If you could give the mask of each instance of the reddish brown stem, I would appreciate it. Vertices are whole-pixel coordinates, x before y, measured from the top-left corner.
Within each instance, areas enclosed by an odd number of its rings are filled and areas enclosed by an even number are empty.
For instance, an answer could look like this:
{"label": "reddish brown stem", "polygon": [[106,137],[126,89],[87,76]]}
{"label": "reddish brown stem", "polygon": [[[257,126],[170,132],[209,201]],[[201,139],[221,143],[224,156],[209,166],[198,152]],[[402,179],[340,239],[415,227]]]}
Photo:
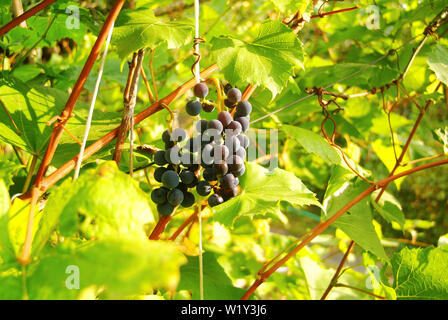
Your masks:
{"label": "reddish brown stem", "polygon": [[154,229],[149,237],[150,240],[157,240],[159,239],[161,234],[162,234],[171,218],[171,214],[170,216],[165,216],[159,215],[159,220]]}
{"label": "reddish brown stem", "polygon": [[[185,228],[195,221],[197,217],[199,212],[199,208],[197,208],[193,213],[193,214],[188,217],[182,224],[173,234],[169,239],[169,240],[173,241],[182,233]],[[202,211],[206,206],[206,204],[203,204],[201,207],[200,211]]]}
{"label": "reddish brown stem", "polygon": [[336,286],[338,278],[341,273],[342,269],[346,262],[350,253],[352,250],[355,244],[356,243],[352,240],[349,245],[347,250],[342,259],[334,275],[331,280],[329,285],[324,293],[321,298],[321,300],[325,300],[328,295],[334,286]]}
{"label": "reddish brown stem", "polygon": [[101,50],[103,44],[124,3],[126,0],[116,0],[103,26],[93,47],[77,81],[63,110],[59,118],[59,122],[55,126],[49,141],[47,149],[36,175],[35,186],[39,188],[44,175],[53,158],[64,128],[71,115],[77,101],[89,74]]}
{"label": "reddish brown stem", "polygon": [[335,287],[343,287],[358,291],[362,292],[378,299],[385,300],[386,300],[386,297],[377,295],[373,293],[368,291],[361,288],[356,287],[344,284],[336,284]]}
{"label": "reddish brown stem", "polygon": [[[405,144],[399,157],[396,157],[396,163],[392,171],[390,172],[389,177],[394,175],[395,172],[400,165],[409,147],[411,141],[416,132],[417,129],[426,111],[430,104],[430,101],[428,101],[423,111],[421,111],[407,140]],[[343,266],[345,265],[346,261],[346,256],[353,246],[356,243],[352,240],[346,253],[341,261],[335,274],[327,289],[321,299],[324,300],[327,296],[333,287],[336,286],[337,279]],[[375,200],[375,202],[378,202],[388,185],[387,183],[386,185],[382,187],[378,195]],[[390,115],[390,112],[387,114]],[[393,131],[392,134],[393,136]],[[395,152],[395,147],[394,150]]]}
{"label": "reddish brown stem", "polygon": [[7,33],[8,32],[15,27],[19,25],[24,21],[31,17],[52,4],[58,0],[45,0],[40,3],[34,7],[17,17],[5,25],[0,29],[0,37]]}
{"label": "reddish brown stem", "polygon": [[[427,102],[424,108],[420,113],[411,131],[399,157],[398,158],[393,169],[391,171],[389,175],[389,177],[394,175],[394,174],[400,165],[405,155],[416,132],[418,127],[420,124],[428,108],[431,103],[431,101],[427,101]],[[387,183],[380,191],[378,195],[375,200],[377,203],[385,191],[388,185]]]}
{"label": "reddish brown stem", "polygon": [[419,171],[438,166],[448,164],[448,159],[446,159],[419,166],[402,172],[390,177],[384,179],[374,185],[371,186],[365,190],[343,207],[331,217],[327,220],[319,224],[311,230],[310,235],[304,239],[304,240],[264,273],[252,285],[246,292],[241,299],[246,300],[250,298],[250,297],[261,284],[281,266],[318,235],[328,228],[332,224],[341,216],[363,199],[377,189],[382,187],[395,180]]}
{"label": "reddish brown stem", "polygon": [[[357,6],[354,7],[348,8],[333,11],[329,12],[325,12],[321,14],[312,15],[310,18],[312,19],[317,18],[322,18],[326,16],[333,15],[339,13],[346,12],[358,9],[360,8]],[[300,23],[304,21],[304,19],[303,17],[299,19],[297,23]]]}

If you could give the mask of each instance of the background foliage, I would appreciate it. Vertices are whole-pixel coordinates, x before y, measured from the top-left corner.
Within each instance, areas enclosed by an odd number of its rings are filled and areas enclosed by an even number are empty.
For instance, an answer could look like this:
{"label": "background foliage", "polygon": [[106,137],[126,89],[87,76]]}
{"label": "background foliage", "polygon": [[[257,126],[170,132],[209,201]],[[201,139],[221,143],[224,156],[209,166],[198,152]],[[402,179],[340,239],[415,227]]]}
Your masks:
{"label": "background foliage", "polygon": [[[259,268],[321,221],[326,220],[369,185],[354,174],[335,147],[330,145],[321,133],[322,109],[316,97],[304,100],[266,118],[259,118],[309,95],[305,88],[324,87],[329,91],[349,95],[384,86],[400,76],[428,24],[447,4],[442,0],[329,1],[324,7],[326,12],[359,5],[356,10],[310,19],[317,14],[322,1],[251,1],[201,0],[201,68],[217,63],[220,71],[212,76],[243,89],[249,84],[259,85],[250,100],[254,108],[251,120],[254,143],[266,135],[260,129],[275,129],[279,138],[278,151],[266,150],[279,162],[279,168],[269,173],[267,162],[258,161],[262,153],[250,155],[248,169],[241,181],[243,194],[213,210],[204,209],[204,290],[206,299],[239,299],[255,279]],[[14,196],[27,190],[35,172],[33,160],[40,164],[53,128],[46,123],[60,113],[114,1],[59,1],[27,21],[27,28],[16,27],[0,39],[0,99],[5,108],[0,108],[0,299],[100,299],[121,298],[144,299],[195,299],[199,298],[198,239],[197,223],[174,241],[147,241],[159,218],[148,194],[156,187],[151,156],[143,152],[134,153],[135,176],[128,177],[129,156],[125,153],[119,167],[112,162],[113,142],[84,163],[79,180],[73,181],[70,173],[40,199],[34,219],[32,262],[24,268],[16,260],[22,250],[30,204]],[[376,299],[372,294],[390,299],[444,299],[448,297],[447,267],[448,255],[447,180],[446,168],[442,166],[391,182],[378,204],[374,201],[378,192],[360,202],[267,279],[256,291],[253,299],[320,299],[352,238],[357,244],[337,282],[328,299]],[[111,49],[107,59],[87,146],[120,124],[130,53],[142,48],[153,54],[152,64],[159,97],[163,97],[191,78],[193,22],[193,1],[128,0],[115,25]],[[380,91],[357,98],[339,99],[330,107],[337,125],[335,143],[341,147],[354,169],[375,182],[389,176],[420,112],[411,99],[392,86],[384,90],[385,109]],[[447,23],[429,38],[415,59],[402,85],[420,105],[432,100],[402,162],[445,154],[448,150],[448,105],[447,94],[448,60]],[[168,114],[164,109],[145,120],[136,127],[136,144],[161,147]],[[90,75],[66,129],[81,140],[97,73],[96,66]],[[80,146],[65,132],[50,167],[50,173],[78,154]],[[193,213],[193,209],[178,210],[161,237],[166,240]],[[185,104],[191,92],[172,103],[177,126],[188,127],[191,120],[185,116]],[[81,278],[80,290],[67,290],[67,265],[79,265]],[[68,5],[80,7],[79,29],[66,28]],[[135,113],[151,105],[142,78]],[[281,21],[299,10],[304,20],[295,31]],[[13,19],[9,1],[0,3],[0,26]],[[379,11],[379,29],[369,28],[374,3]],[[143,67],[149,77],[151,54],[146,54]],[[398,168],[397,173],[418,165],[411,163]],[[39,1],[22,1],[26,10]],[[323,128],[330,133],[334,128],[328,120]],[[394,106],[389,118],[384,111]]]}

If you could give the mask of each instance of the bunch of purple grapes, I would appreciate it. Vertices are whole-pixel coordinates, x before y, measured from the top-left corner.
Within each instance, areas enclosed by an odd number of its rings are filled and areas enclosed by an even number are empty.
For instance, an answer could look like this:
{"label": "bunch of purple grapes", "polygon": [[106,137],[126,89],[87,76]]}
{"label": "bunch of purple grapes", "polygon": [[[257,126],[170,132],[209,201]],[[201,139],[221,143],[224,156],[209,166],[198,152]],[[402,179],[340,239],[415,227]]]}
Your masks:
{"label": "bunch of purple grapes", "polygon": [[[204,197],[208,197],[208,204],[213,207],[222,203],[238,195],[239,191],[239,177],[245,173],[246,150],[249,145],[249,139],[246,134],[249,128],[249,118],[252,108],[250,102],[241,100],[242,94],[239,89],[227,85],[224,89],[227,96],[224,103],[229,110],[234,112],[233,118],[229,111],[220,112],[217,119],[209,121],[202,119],[195,123],[195,134],[188,138],[185,130],[181,128],[174,129],[171,133],[167,130],[161,135],[165,145],[165,150],[159,150],[154,155],[154,162],[158,167],[154,173],[154,179],[163,185],[152,191],[151,196],[152,201],[157,204],[157,209],[160,214],[166,216],[170,215],[177,206],[188,207],[192,206],[196,201],[194,194],[191,190],[195,188],[198,195]],[[214,103],[205,99],[210,89],[203,83],[199,83],[194,88],[194,94],[199,99],[189,101],[186,106],[187,113],[191,116],[198,116],[202,110],[209,112],[214,110]]]}

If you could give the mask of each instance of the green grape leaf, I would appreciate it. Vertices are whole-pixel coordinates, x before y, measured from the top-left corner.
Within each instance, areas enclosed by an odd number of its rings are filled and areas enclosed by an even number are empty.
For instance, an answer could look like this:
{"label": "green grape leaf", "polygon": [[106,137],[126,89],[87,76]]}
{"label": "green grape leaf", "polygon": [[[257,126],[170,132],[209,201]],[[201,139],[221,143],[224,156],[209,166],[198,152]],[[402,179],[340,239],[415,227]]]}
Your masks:
{"label": "green grape leaf", "polygon": [[10,207],[10,199],[8,191],[4,181],[0,179],[0,262],[9,260],[13,256],[12,252],[13,252],[11,244],[9,240],[8,233],[8,214]]}
{"label": "green grape leaf", "polygon": [[[372,148],[378,157],[388,170],[390,173],[394,169],[396,162],[395,153],[396,151],[397,156],[401,153],[402,150],[400,146],[396,145],[394,153],[394,147],[391,145],[386,145],[383,140],[377,139],[371,143]],[[400,166],[395,170],[395,174],[405,171],[411,168],[410,164],[405,166]],[[394,184],[400,189],[401,184],[405,178],[394,179]],[[403,160],[404,163],[408,162],[410,159],[408,154],[406,153]]]}
{"label": "green grape leaf", "polygon": [[22,299],[22,295],[23,291],[21,278],[16,270],[12,269],[11,271],[6,271],[2,274],[0,270],[0,284],[1,282],[0,291],[0,300],[18,300]]}
{"label": "green grape leaf", "polygon": [[307,152],[315,154],[320,157],[329,164],[333,164],[342,165],[343,161],[341,156],[337,149],[330,145],[324,138],[317,134],[309,130],[305,129],[295,126],[287,125],[283,125],[281,128],[287,135],[291,137],[299,143]]}
{"label": "green grape leaf", "polygon": [[[0,213],[0,257],[2,254],[4,261],[13,261],[21,255],[26,235],[26,231],[28,222],[28,218],[30,210],[30,206],[29,202],[24,201],[18,198],[17,197],[7,211],[1,215]],[[42,210],[40,213],[36,206],[34,214],[34,222],[32,235],[32,239],[34,239],[37,229],[37,227],[42,216]],[[9,205],[9,195],[8,197],[8,207]]]}
{"label": "green grape leaf", "polygon": [[120,14],[115,25],[112,41],[117,48],[118,53],[121,59],[125,59],[130,54],[142,48],[149,48],[153,49],[162,43],[167,42],[169,49],[178,48],[189,42],[191,38],[193,29],[192,25],[178,21],[174,22],[166,22],[159,18],[156,18],[152,10],[145,8],[134,10],[123,10]]}
{"label": "green grape leaf", "polygon": [[[298,142],[307,152],[312,153],[320,157],[327,163],[331,165],[336,165],[340,166],[346,170],[351,170],[344,160],[339,151],[334,147],[329,144],[327,140],[315,133],[310,130],[304,129],[296,126],[284,125],[280,128],[286,134]],[[356,170],[364,176],[371,174],[357,164],[347,156],[346,157],[352,167],[356,168]]]}
{"label": "green grape leaf", "polygon": [[[47,125],[47,121],[60,114],[68,99],[68,94],[57,89],[45,87],[33,88],[17,81],[13,87],[6,85],[0,86],[0,98],[13,119],[14,124],[10,119],[4,108],[0,108],[0,140],[18,147],[35,155],[42,156],[49,140],[53,127]],[[87,144],[91,143],[119,125],[121,116],[113,112],[103,112],[95,109],[93,116],[92,126]],[[68,134],[63,134],[52,164],[59,166],[71,159],[79,153],[80,146]],[[66,125],[67,130],[79,139],[82,139],[89,106],[78,100],[73,116]],[[20,131],[15,129],[14,123]]]}
{"label": "green grape leaf", "polygon": [[448,277],[445,275],[448,268],[448,251],[443,248],[428,247],[424,249],[419,248],[415,249],[404,248],[400,252],[395,254],[391,259],[392,268],[394,277],[394,281],[393,286],[397,294],[397,299],[402,299],[411,300],[415,299],[419,300],[448,299]]}
{"label": "green grape leaf", "polygon": [[212,39],[211,43],[213,52],[217,59],[218,66],[228,81],[233,84],[250,83],[265,86],[274,96],[280,92],[287,84],[288,78],[294,74],[294,69],[296,66],[303,67],[303,58],[302,45],[297,36],[293,31],[279,21],[271,21],[267,20],[261,24],[257,38],[251,43],[246,42],[229,36],[222,36]]}
{"label": "green grape leaf", "polygon": [[387,192],[387,191],[383,193],[378,202],[375,201],[380,191],[375,191],[371,196],[371,202],[378,213],[387,221],[391,223],[396,222],[403,229],[405,222],[405,217],[400,204],[396,198],[391,194]]}
{"label": "green grape leaf", "polygon": [[[176,289],[180,276],[179,267],[186,262],[185,256],[172,244],[167,242],[132,239],[108,239],[85,244],[75,249],[56,248],[52,254],[47,255],[41,260],[33,273],[28,280],[28,288],[30,299],[75,299],[84,291],[90,289],[98,290],[104,287],[104,293],[109,299],[124,298],[131,295],[152,292],[154,288]],[[79,290],[75,290],[77,276],[79,276]],[[70,285],[75,286],[70,291]]]}
{"label": "green grape leaf", "polygon": [[[10,119],[7,112],[2,108],[0,108],[0,139],[7,143],[9,143],[33,154],[39,155],[43,152],[53,129],[45,123],[54,116],[59,114],[65,102],[60,101],[48,93],[50,89],[43,87],[38,90],[30,88],[24,84],[14,83],[14,88],[6,85],[0,86],[0,93],[1,99],[13,120]],[[20,132],[16,130],[14,123],[16,125]]]}
{"label": "green grape leaf", "polygon": [[[304,271],[311,300],[319,300],[322,296],[330,283],[335,271],[334,269],[326,269],[317,262],[307,256],[300,258],[300,265]],[[347,288],[339,287],[334,287],[331,291],[327,298],[329,300],[347,300],[372,299],[372,297],[364,293]],[[343,272],[337,282],[355,286],[360,282],[357,278],[358,274],[353,271]]]}
{"label": "green grape leaf", "polygon": [[[359,245],[363,248],[373,253],[381,259],[388,261],[388,258],[372,223],[372,216],[371,209],[368,198],[364,198],[334,222],[334,226],[340,229]],[[339,211],[339,210],[363,191],[369,187],[368,183],[356,177],[354,181],[347,181],[338,189],[331,193],[326,192],[322,214],[322,220],[326,220]]]}
{"label": "green grape leaf", "polygon": [[[234,300],[239,299],[244,295],[245,290],[234,287],[231,280],[217,261],[217,257],[214,253],[206,252],[203,255],[204,294],[204,300]],[[199,277],[199,261],[198,257],[188,257],[188,263],[181,267],[181,279],[177,290],[187,290],[191,292],[193,300],[197,300],[200,298]]]}
{"label": "green grape leaf", "polygon": [[44,38],[44,41],[40,42],[39,46],[43,47],[44,46],[50,44],[55,41],[67,38],[73,39],[76,43],[81,44],[83,41],[84,37],[87,33],[87,27],[82,20],[78,20],[79,23],[72,23],[76,20],[68,14],[57,14],[56,16],[46,17],[34,16],[27,20],[27,23],[34,33],[40,36],[44,36],[44,33],[50,22],[51,24]]}
{"label": "green grape leaf", "polygon": [[434,71],[438,79],[446,85],[448,85],[448,46],[440,44],[437,44],[433,50],[433,51],[428,54],[427,58],[427,62],[431,70]]}
{"label": "green grape leaf", "polygon": [[306,188],[300,179],[296,177],[293,173],[277,168],[271,172],[259,165],[248,163],[246,165],[246,173],[240,178],[241,194],[218,206],[214,207],[215,213],[214,217],[217,221],[226,226],[232,226],[237,218],[241,216],[250,216],[261,215],[269,213],[275,214],[279,209],[279,201],[284,200],[297,205],[312,205],[321,206],[312,192]]}
{"label": "green grape leaf", "polygon": [[119,171],[115,162],[110,161],[103,163],[96,168],[87,170],[75,181],[68,179],[51,194],[45,208],[45,217],[40,228],[44,235],[38,235],[39,239],[47,238],[56,223],[60,221],[61,234],[69,236],[78,231],[87,238],[118,237],[116,238],[130,237],[143,239],[147,237],[144,230],[154,224],[155,219],[149,203],[149,197],[139,188],[138,183],[123,172]]}
{"label": "green grape leaf", "polygon": [[12,178],[18,171],[24,167],[23,165],[11,161],[5,160],[4,160],[0,162],[0,179],[2,179],[6,185],[6,187],[8,187],[13,183]]}
{"label": "green grape leaf", "polygon": [[296,12],[298,11],[301,13],[305,12],[304,11],[308,6],[311,2],[311,0],[298,0],[300,1],[294,0],[271,0],[275,7],[277,7],[281,12],[286,13]]}
{"label": "green grape leaf", "polygon": [[448,154],[448,126],[443,127],[445,128],[438,128],[432,131],[433,136],[435,139],[443,144],[443,152],[446,154]]}

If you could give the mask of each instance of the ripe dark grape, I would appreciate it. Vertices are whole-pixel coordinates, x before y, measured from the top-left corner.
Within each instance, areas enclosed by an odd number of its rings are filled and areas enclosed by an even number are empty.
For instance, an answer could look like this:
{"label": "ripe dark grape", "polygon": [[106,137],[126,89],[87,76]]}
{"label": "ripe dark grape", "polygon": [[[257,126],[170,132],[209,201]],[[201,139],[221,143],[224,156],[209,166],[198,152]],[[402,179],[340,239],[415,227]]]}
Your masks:
{"label": "ripe dark grape", "polygon": [[208,168],[205,168],[203,172],[203,177],[205,181],[209,181],[209,182],[213,181],[217,181],[217,178],[212,167]]}
{"label": "ripe dark grape", "polygon": [[232,89],[232,85],[229,83],[227,83],[224,87],[224,91],[227,96],[229,90]]}
{"label": "ripe dark grape", "polygon": [[184,199],[184,197],[183,192],[179,189],[176,188],[168,192],[167,197],[168,202],[172,205],[175,206],[181,204]]}
{"label": "ripe dark grape", "polygon": [[162,139],[165,144],[169,143],[171,140],[171,135],[169,131],[170,130],[165,130],[162,134]]}
{"label": "ripe dark grape", "polygon": [[184,192],[188,191],[188,187],[185,183],[181,182],[177,187],[177,189],[182,190],[180,191]]}
{"label": "ripe dark grape", "polygon": [[199,83],[195,85],[193,89],[194,93],[195,96],[199,98],[204,98],[208,95],[209,91],[209,90],[206,84],[202,83]]}
{"label": "ripe dark grape", "polygon": [[230,153],[228,148],[224,145],[215,145],[213,149],[213,154],[214,162],[216,163],[220,163],[225,161],[228,157]]}
{"label": "ripe dark grape", "polygon": [[227,95],[228,100],[234,103],[235,103],[241,100],[242,94],[240,90],[236,88],[230,88],[232,89],[228,90]]}
{"label": "ripe dark grape", "polygon": [[189,192],[184,192],[184,198],[181,204],[182,207],[191,207],[195,202],[195,198],[193,193]]}
{"label": "ripe dark grape", "polygon": [[242,127],[242,132],[247,132],[249,128],[250,124],[249,119],[248,117],[238,117],[234,120],[240,123]]}
{"label": "ripe dark grape", "polygon": [[206,196],[209,195],[212,189],[210,183],[206,181],[199,181],[198,185],[196,186],[196,190],[198,194],[202,196]]}
{"label": "ripe dark grape", "polygon": [[174,129],[171,135],[171,140],[173,141],[180,142],[184,140],[186,138],[187,134],[185,130],[181,128],[177,128],[175,129]]}
{"label": "ripe dark grape", "polygon": [[227,162],[229,169],[230,172],[235,173],[239,171],[244,166],[244,162],[242,158],[236,155],[232,155],[234,156],[229,157],[227,161]]}
{"label": "ripe dark grape", "polygon": [[202,105],[199,101],[193,100],[192,100],[188,102],[186,106],[186,112],[191,116],[195,116],[199,115],[202,109]]}
{"label": "ripe dark grape", "polygon": [[193,138],[189,138],[185,144],[182,149],[187,151],[190,152],[197,152],[200,147],[200,141],[197,140],[199,140],[198,137],[191,137]]}
{"label": "ripe dark grape", "polygon": [[239,185],[239,181],[240,182],[238,177],[235,177],[234,180],[234,185],[237,186]]}
{"label": "ripe dark grape", "polygon": [[157,205],[157,210],[161,215],[165,216],[169,216],[174,210],[174,206],[169,203],[170,202],[165,202],[165,203]]}
{"label": "ripe dark grape", "polygon": [[165,150],[172,148],[174,145],[175,147],[175,143],[174,141],[170,141],[166,143],[165,144]]}
{"label": "ripe dark grape", "polygon": [[158,150],[154,155],[154,161],[156,165],[161,166],[162,166],[168,163],[165,158],[165,151],[161,150]]}
{"label": "ripe dark grape", "polygon": [[162,204],[166,202],[167,201],[167,197],[168,189],[162,187],[160,188],[154,189],[151,193],[151,199],[154,203],[158,204]]}
{"label": "ripe dark grape", "polygon": [[240,142],[238,138],[235,136],[231,135],[227,137],[225,143],[226,146],[232,154],[233,153],[241,147]]}
{"label": "ripe dark grape", "polygon": [[167,171],[168,169],[164,167],[160,167],[156,169],[155,169],[154,173],[154,177],[157,182],[162,182],[162,177],[163,173]]}
{"label": "ripe dark grape", "polygon": [[179,176],[175,171],[171,170],[166,170],[168,171],[164,172],[161,179],[164,186],[171,189],[174,188],[175,188],[179,185],[180,179],[179,181]]}
{"label": "ripe dark grape", "polygon": [[240,147],[235,153],[235,155],[239,156],[240,158],[244,160],[245,158],[246,160],[246,154],[247,156],[246,150],[242,147]]}
{"label": "ripe dark grape", "polygon": [[192,179],[194,180],[186,186],[188,186],[188,188],[192,188],[196,187],[199,181],[199,180],[196,176]]}
{"label": "ripe dark grape", "polygon": [[216,176],[220,176],[225,175],[228,171],[228,166],[226,162],[221,162],[223,163],[218,163],[214,164],[213,169],[214,167],[214,172]]}
{"label": "ripe dark grape", "polygon": [[206,120],[199,120],[196,124],[196,130],[202,134],[203,134],[205,130],[207,130],[208,121]]}
{"label": "ripe dark grape", "polygon": [[198,162],[197,160],[197,156],[193,153],[188,152],[184,152],[181,157],[181,161],[182,165],[186,167],[190,167],[194,165],[194,164]]}
{"label": "ripe dark grape", "polygon": [[208,204],[212,207],[216,206],[223,203],[224,201],[222,197],[217,194],[212,194],[208,199]]}
{"label": "ripe dark grape", "polygon": [[234,186],[235,177],[231,174],[227,173],[229,174],[224,175],[220,180],[220,183],[221,187],[226,188],[230,188]]}
{"label": "ripe dark grape", "polygon": [[243,134],[241,134],[236,137],[239,139],[241,147],[244,147],[242,148],[247,149],[250,143],[250,142],[249,138],[245,135]]}
{"label": "ripe dark grape", "polygon": [[203,102],[202,104],[202,108],[205,112],[209,113],[214,111],[215,107],[213,104],[207,102]]}
{"label": "ripe dark grape", "polygon": [[226,130],[226,135],[228,131],[228,130],[232,130],[231,134],[236,136],[240,134],[242,131],[242,127],[240,123],[236,121],[231,121],[227,127]]}
{"label": "ripe dark grape", "polygon": [[240,101],[237,105],[236,114],[238,117],[242,117],[247,116],[252,112],[252,105],[247,101]]}
{"label": "ripe dark grape", "polygon": [[227,127],[232,121],[232,117],[230,113],[226,111],[223,111],[218,114],[218,120],[222,123],[223,127]]}
{"label": "ripe dark grape", "polygon": [[235,172],[232,173],[237,177],[244,175],[245,171],[245,168],[244,163],[243,165],[240,170],[239,170]]}
{"label": "ripe dark grape", "polygon": [[168,163],[172,164],[177,165],[181,163],[181,156],[179,147],[176,145],[171,148],[167,149],[165,152],[165,158]]}
{"label": "ripe dark grape", "polygon": [[201,162],[205,164],[209,165],[213,163],[213,150],[214,146],[210,143],[211,144],[207,144],[203,147],[201,157]]}
{"label": "ripe dark grape", "polygon": [[194,180],[195,174],[191,171],[187,170],[183,170],[180,174],[180,177],[181,181],[187,185],[192,183]]}
{"label": "ripe dark grape", "polygon": [[222,123],[218,120],[211,120],[208,124],[207,128],[216,130],[218,134],[221,134],[223,131],[223,127]]}
{"label": "ripe dark grape", "polygon": [[194,172],[198,171],[200,167],[199,164],[195,163],[194,163],[190,165],[189,164],[188,169],[193,172]]}
{"label": "ripe dark grape", "polygon": [[234,186],[232,186],[228,188],[223,188],[222,191],[223,195],[224,195],[229,198],[236,197],[238,194],[238,187]]}
{"label": "ripe dark grape", "polygon": [[229,108],[232,109],[234,109],[232,108],[236,105],[229,100],[227,99],[224,100],[224,105]]}

